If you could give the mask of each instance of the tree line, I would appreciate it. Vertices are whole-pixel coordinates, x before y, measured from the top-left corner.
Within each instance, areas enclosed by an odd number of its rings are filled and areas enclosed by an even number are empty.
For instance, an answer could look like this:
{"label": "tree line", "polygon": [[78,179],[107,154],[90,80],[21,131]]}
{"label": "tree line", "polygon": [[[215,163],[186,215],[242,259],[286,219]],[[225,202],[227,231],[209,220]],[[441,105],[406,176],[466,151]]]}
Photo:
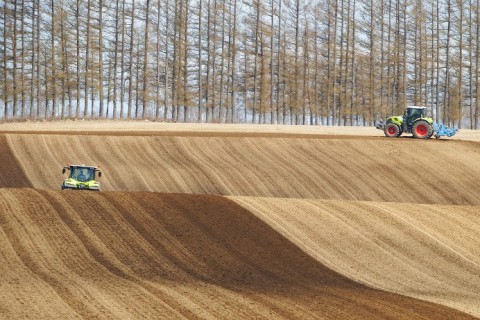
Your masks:
{"label": "tree line", "polygon": [[332,125],[372,125],[376,119],[402,112],[406,105],[426,105],[436,121],[459,127],[478,128],[480,96],[480,0],[243,0],[4,0],[0,5],[0,120],[88,118],[145,119],[180,122],[261,123]]}

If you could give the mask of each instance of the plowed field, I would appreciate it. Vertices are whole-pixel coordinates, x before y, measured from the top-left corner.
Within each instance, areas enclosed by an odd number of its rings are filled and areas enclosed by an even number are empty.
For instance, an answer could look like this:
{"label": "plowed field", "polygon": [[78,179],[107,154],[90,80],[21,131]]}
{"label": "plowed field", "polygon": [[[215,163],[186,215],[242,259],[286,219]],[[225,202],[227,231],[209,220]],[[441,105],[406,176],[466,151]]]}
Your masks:
{"label": "plowed field", "polygon": [[[0,318],[11,319],[120,319],[188,318],[217,319],[281,318],[292,319],[466,319],[480,316],[480,143],[458,139],[420,141],[407,138],[389,140],[366,128],[357,129],[364,135],[356,137],[354,128],[304,129],[278,127],[159,125],[148,123],[73,123],[59,124],[0,124],[0,210]],[[103,191],[99,193],[59,191],[62,180],[61,167],[69,163],[101,164]],[[463,136],[476,137],[474,132],[465,132]]]}

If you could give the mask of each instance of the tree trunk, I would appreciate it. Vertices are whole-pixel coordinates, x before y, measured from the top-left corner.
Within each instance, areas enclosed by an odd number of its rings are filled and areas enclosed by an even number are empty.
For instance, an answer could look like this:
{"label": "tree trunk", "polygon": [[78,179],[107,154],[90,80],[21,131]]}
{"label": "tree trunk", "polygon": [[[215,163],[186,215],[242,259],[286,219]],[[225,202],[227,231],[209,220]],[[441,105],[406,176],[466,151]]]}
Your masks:
{"label": "tree trunk", "polygon": [[179,31],[178,30],[179,22],[180,18],[177,16],[179,15],[178,2],[183,0],[176,0],[174,8],[174,16],[173,27],[174,25],[173,34],[173,41],[172,74],[172,88],[171,90],[172,94],[172,98],[171,115],[172,121],[178,121],[178,110],[176,110],[177,106],[178,98],[177,100],[178,92],[177,88],[178,82],[178,78],[177,80],[178,74],[177,70],[178,68],[178,56],[179,42],[177,39]]}
{"label": "tree trunk", "polygon": [[210,0],[207,0],[207,51],[206,74],[206,84],[205,101],[205,105],[206,121],[208,124],[209,120],[209,111],[210,103],[209,99],[210,95],[210,79],[211,67],[210,63],[211,57],[210,37],[211,19],[210,9],[211,5]]}
{"label": "tree trunk", "polygon": [[331,68],[332,64],[331,60],[332,36],[332,22],[331,5],[330,0],[328,0],[327,3],[327,54],[326,58],[327,68],[327,77],[326,100],[326,107],[327,111],[326,118],[327,125],[330,125],[331,103],[331,89],[332,85],[331,76]]}
{"label": "tree trunk", "polygon": [[126,31],[125,24],[125,1],[122,1],[122,26],[121,47],[121,63],[120,70],[121,74],[120,79],[120,119],[124,118],[125,109],[124,111],[125,89],[125,75],[124,77],[125,71],[124,67],[125,65],[125,35]]}
{"label": "tree trunk", "polygon": [[37,17],[36,16],[37,13],[36,8],[36,2],[32,0],[32,7],[31,34],[32,32],[31,39],[32,43],[31,48],[31,73],[30,96],[30,118],[33,119],[34,117],[34,100],[36,84],[37,79],[35,77],[36,65],[35,61],[36,61],[36,38],[35,32],[36,34],[36,28],[35,26]]}
{"label": "tree trunk", "polygon": [[369,79],[370,85],[369,92],[370,112],[369,118],[371,118],[366,120],[374,120],[377,115],[375,93],[375,42],[374,31],[375,33],[374,26],[374,1],[370,0],[370,22],[369,26],[370,34],[370,42],[369,47],[370,51],[369,62],[370,60],[369,69]]}
{"label": "tree trunk", "polygon": [[450,48],[451,26],[451,1],[449,0],[447,2],[447,12],[448,16],[447,21],[447,32],[446,55],[446,59],[445,66],[446,70],[445,77],[444,102],[443,118],[446,123],[450,125],[450,96],[449,92],[450,86],[450,76],[449,72],[450,64]]}
{"label": "tree trunk", "polygon": [[56,18],[55,13],[55,4],[54,0],[52,0],[51,3],[52,9],[51,7],[52,13],[52,26],[51,33],[52,31],[51,38],[51,57],[52,79],[52,112],[51,117],[54,118],[56,114],[56,73],[55,52],[55,22]]}
{"label": "tree trunk", "polygon": [[168,11],[169,7],[169,0],[166,0],[166,27],[165,48],[166,52],[165,65],[165,77],[164,98],[164,119],[167,119],[168,105],[168,94],[169,72],[169,17],[170,15]]}
{"label": "tree trunk", "polygon": [[130,29],[130,36],[129,59],[129,80],[128,97],[129,95],[128,102],[128,111],[127,118],[130,119],[132,115],[132,104],[133,96],[132,98],[133,80],[134,76],[133,63],[133,59],[134,35],[135,13],[135,0],[132,0],[131,22]]}
{"label": "tree trunk", "polygon": [[[298,60],[299,56],[299,35],[300,29],[299,31],[300,25],[300,0],[296,0],[295,5],[295,47],[294,66],[295,70],[299,70],[299,64]],[[294,102],[295,124],[298,124],[297,116],[299,111],[299,77],[294,76]]]}
{"label": "tree trunk", "polygon": [[475,79],[476,93],[475,103],[474,122],[474,129],[479,129],[478,121],[479,117],[480,101],[480,44],[480,0],[476,0],[476,44],[475,65],[476,75]]}
{"label": "tree trunk", "polygon": [[12,45],[13,49],[12,50],[13,68],[12,72],[13,76],[13,89],[12,93],[13,101],[13,109],[12,111],[13,115],[13,119],[16,119],[17,111],[17,93],[18,89],[17,74],[17,44],[18,36],[17,25],[17,21],[18,1],[14,1],[13,20],[13,32]]}
{"label": "tree trunk", "polygon": [[221,38],[221,50],[220,73],[219,96],[219,122],[224,122],[224,118],[223,120],[222,116],[224,105],[224,82],[225,66],[224,68],[225,60],[225,16],[226,10],[225,5],[225,1],[222,1],[222,15]]}
{"label": "tree trunk", "polygon": [[198,66],[198,109],[197,122],[200,123],[202,122],[202,101],[203,99],[202,94],[203,96],[202,87],[202,7],[203,1],[199,1],[199,9],[198,13],[199,17],[198,28],[198,62],[197,60]]}
{"label": "tree trunk", "polygon": [[40,52],[40,21],[41,17],[40,10],[40,4],[39,0],[36,3],[37,18],[36,21],[36,35],[35,33],[36,41],[36,57],[37,55],[36,62],[36,108],[37,106],[36,115],[37,120],[40,116],[41,99],[40,98],[40,70],[41,64],[40,57],[41,59]]}
{"label": "tree trunk", "polygon": [[161,67],[160,60],[160,45],[161,33],[160,29],[161,19],[161,0],[157,0],[157,27],[156,31],[157,35],[156,44],[156,67],[157,65],[156,72],[156,100],[155,119],[158,119],[160,116],[160,65]]}
{"label": "tree trunk", "polygon": [[344,83],[344,79],[345,77],[343,73],[344,67],[344,53],[343,55],[344,47],[344,0],[341,0],[340,19],[340,51],[339,56],[340,60],[339,65],[340,72],[339,77],[340,78],[339,85],[339,103],[338,114],[337,125],[340,126],[342,121],[343,113],[343,107],[345,102],[344,100],[343,91],[345,90]]}
{"label": "tree trunk", "polygon": [[332,82],[331,86],[332,94],[331,119],[331,123],[333,126],[336,122],[336,110],[337,104],[336,95],[337,71],[336,55],[337,55],[337,26],[338,4],[338,0],[335,0],[334,12],[333,21],[333,38],[332,36],[333,50],[332,55],[329,57],[333,64],[332,77]]}
{"label": "tree trunk", "polygon": [[[436,1],[436,71],[437,69],[436,76],[435,98],[436,104],[436,119],[435,117],[436,122],[442,123],[443,119],[440,108],[440,101],[439,103],[440,95],[440,34],[439,11],[439,7],[440,5],[438,1]],[[444,109],[445,107],[445,101],[444,103]]]}
{"label": "tree trunk", "polygon": [[237,0],[233,0],[234,2],[233,17],[233,25],[232,48],[231,53],[232,51],[231,62],[232,60],[231,75],[230,108],[231,115],[230,122],[233,123],[234,121],[235,100],[236,78],[236,70],[235,66],[237,49],[236,47],[237,25]]}
{"label": "tree trunk", "polygon": [[218,10],[217,3],[218,5],[218,0],[214,0],[214,14],[213,35],[213,53],[212,74],[212,108],[211,106],[212,114],[212,120],[215,120],[216,99],[216,95],[217,91],[216,86],[217,81],[216,78],[216,71],[217,65],[216,67],[217,47],[217,14]]}
{"label": "tree trunk", "polygon": [[[118,52],[119,32],[118,28],[119,22],[119,0],[116,0],[115,13],[115,32],[114,55],[113,78],[113,113],[112,118],[115,119],[117,118],[117,81],[118,59]],[[120,71],[123,73],[123,70]],[[108,118],[108,114],[107,112],[107,116]]]}
{"label": "tree trunk", "polygon": [[270,110],[271,124],[277,124],[277,119],[273,118],[276,114],[274,107],[274,53],[273,55],[274,49],[274,34],[275,36],[274,27],[274,0],[271,0],[271,14],[270,19],[271,17],[270,28],[271,32],[270,37],[270,59],[269,63],[270,77],[270,86],[269,90],[270,94],[270,100],[269,104]]}
{"label": "tree trunk", "polygon": [[4,51],[3,58],[3,81],[4,89],[2,100],[3,98],[4,106],[4,120],[8,120],[8,92],[7,69],[7,13],[6,15],[7,9],[7,3],[8,2],[4,1],[3,12],[3,53]]}
{"label": "tree trunk", "polygon": [[469,2],[469,44],[469,81],[469,98],[470,120],[470,129],[474,129],[474,124],[473,117],[474,119],[473,104],[473,79],[474,75],[473,70],[473,39],[474,35],[473,30],[473,24],[474,24],[472,12],[473,6],[473,1],[471,0]]}
{"label": "tree trunk", "polygon": [[[356,78],[355,72],[356,68],[356,58],[355,60],[356,54],[356,49],[355,51],[356,43],[356,37],[355,39],[356,33],[356,26],[355,19],[353,19],[352,34],[352,46],[351,75],[351,84],[352,86],[350,114],[350,125],[353,126],[354,124],[353,118],[354,114],[354,110],[359,110],[356,108],[357,104],[356,93],[357,95]],[[356,12],[356,0],[353,0],[353,9],[352,7],[353,12]],[[356,124],[357,126],[358,124],[358,120]]]}
{"label": "tree trunk", "polygon": [[80,0],[76,0],[76,55],[76,118],[80,118],[80,93],[81,89],[80,68]]}
{"label": "tree trunk", "polygon": [[462,128],[463,106],[463,48],[464,45],[463,40],[463,21],[464,15],[463,0],[458,1],[459,5],[459,12],[460,16],[459,23],[459,59],[458,64],[459,68],[458,85],[458,100],[456,104],[457,110],[455,117],[457,117],[457,125],[460,130]]}
{"label": "tree trunk", "polygon": [[[141,64],[140,57],[140,50],[138,50],[135,55],[136,57],[136,61],[135,68],[136,72],[135,79],[135,119],[137,119],[139,114],[139,110],[140,102],[139,103],[140,95],[140,90],[139,86],[140,80],[140,62]],[[137,35],[137,39],[136,46],[138,48],[140,48],[140,35]]]}
{"label": "tree trunk", "polygon": [[147,89],[148,91],[148,75],[147,71],[148,63],[148,56],[149,34],[149,18],[150,4],[150,0],[146,0],[146,11],[145,34],[144,56],[143,75],[143,80],[142,101],[143,99],[142,119],[145,119],[145,112],[147,108],[148,102],[147,93],[148,95]]}
{"label": "tree trunk", "polygon": [[25,107],[26,109],[25,102],[25,86],[26,88],[25,81],[25,55],[26,51],[25,46],[25,5],[24,0],[22,0],[21,3],[21,44],[22,48],[21,53],[21,72],[20,76],[21,110],[21,118],[24,119],[25,117],[26,112]]}
{"label": "tree trunk", "polygon": [[186,1],[185,6],[185,12],[183,20],[184,27],[183,32],[184,32],[183,36],[184,38],[183,43],[184,41],[183,60],[183,107],[184,117],[183,121],[186,122],[188,121],[189,100],[188,89],[188,24],[189,18],[188,14],[189,4],[189,0],[184,0]]}
{"label": "tree trunk", "polygon": [[68,66],[67,61],[67,48],[65,30],[64,24],[65,16],[64,8],[62,7],[60,11],[59,17],[60,29],[61,56],[61,70],[62,74],[61,79],[62,88],[61,93],[61,107],[60,118],[63,120],[65,117],[65,103],[66,99],[65,95],[66,85],[66,81],[65,77]]}
{"label": "tree trunk", "polygon": [[84,102],[84,108],[83,117],[85,118],[87,117],[88,109],[88,99],[89,78],[90,74],[89,70],[90,66],[89,62],[90,56],[89,58],[90,52],[90,28],[91,6],[91,0],[88,0],[87,5],[87,13],[86,36],[86,44],[85,67],[85,77],[84,86],[85,84],[84,92],[85,90],[84,97],[85,101]]}
{"label": "tree trunk", "polygon": [[99,41],[98,45],[99,65],[99,83],[98,87],[99,93],[99,118],[104,117],[104,84],[103,73],[104,75],[103,68],[103,0],[99,0]]}

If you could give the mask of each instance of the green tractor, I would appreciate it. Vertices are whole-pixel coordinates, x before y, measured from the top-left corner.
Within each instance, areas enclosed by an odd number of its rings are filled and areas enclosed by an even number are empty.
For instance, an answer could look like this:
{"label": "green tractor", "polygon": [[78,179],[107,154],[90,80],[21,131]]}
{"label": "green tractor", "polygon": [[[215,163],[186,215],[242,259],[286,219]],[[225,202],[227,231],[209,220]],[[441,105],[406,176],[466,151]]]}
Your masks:
{"label": "green tractor", "polygon": [[386,122],[382,121],[376,125],[376,128],[384,131],[385,136],[391,138],[398,137],[403,133],[412,133],[414,138],[424,139],[428,139],[434,135],[437,139],[441,136],[453,136],[457,131],[457,129],[450,129],[442,125],[435,124],[432,118],[426,115],[427,109],[424,107],[410,106],[406,108],[403,116],[394,116],[387,118]]}
{"label": "green tractor", "polygon": [[67,170],[70,171],[68,178],[64,180],[64,181],[61,187],[62,190],[87,190],[100,191],[100,183],[96,180],[96,176],[101,177],[102,173],[100,167],[80,165],[75,165],[69,164],[63,168],[62,173],[65,174]]}

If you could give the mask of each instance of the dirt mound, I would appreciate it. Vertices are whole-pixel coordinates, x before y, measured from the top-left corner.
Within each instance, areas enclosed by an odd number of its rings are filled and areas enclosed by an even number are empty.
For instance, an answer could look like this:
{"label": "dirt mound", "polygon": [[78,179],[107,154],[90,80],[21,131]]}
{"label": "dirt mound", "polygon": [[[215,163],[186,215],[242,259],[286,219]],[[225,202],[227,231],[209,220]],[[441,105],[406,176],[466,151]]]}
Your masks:
{"label": "dirt mound", "polygon": [[67,163],[101,164],[105,174],[102,180],[104,190],[127,191],[152,191],[170,193],[188,193],[287,198],[305,198],[382,201],[413,203],[464,204],[480,205],[480,167],[480,148],[476,142],[446,141],[421,141],[410,139],[397,139],[391,140],[383,138],[357,139],[250,138],[244,137],[182,137],[29,135],[8,135],[9,144],[35,188],[57,189],[63,178],[61,168]]}
{"label": "dirt mound", "polygon": [[31,187],[31,183],[24,173],[24,172],[16,158],[12,153],[5,137],[5,136],[0,135],[0,188],[20,188]]}
{"label": "dirt mound", "polygon": [[308,255],[261,220],[230,200],[214,196],[142,193],[83,193],[24,189],[1,189],[0,194],[0,244],[2,283],[0,294],[0,315],[9,318],[21,318],[34,315],[38,318],[180,318],[332,318],[462,319],[470,316],[446,307],[369,288],[354,282],[330,270]]}

